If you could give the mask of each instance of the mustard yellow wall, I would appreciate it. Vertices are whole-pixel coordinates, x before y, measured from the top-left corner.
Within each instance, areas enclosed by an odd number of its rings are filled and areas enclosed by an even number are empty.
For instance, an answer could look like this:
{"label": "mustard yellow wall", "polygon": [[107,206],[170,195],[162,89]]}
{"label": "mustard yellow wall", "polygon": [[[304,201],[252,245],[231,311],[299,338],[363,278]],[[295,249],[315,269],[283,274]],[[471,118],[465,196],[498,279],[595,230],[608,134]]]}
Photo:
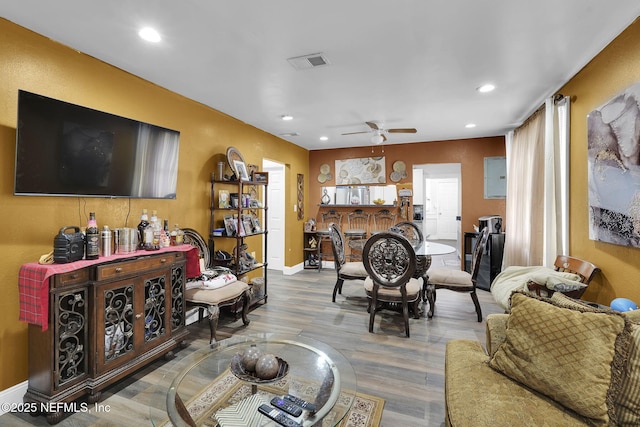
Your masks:
{"label": "mustard yellow wall", "polygon": [[[88,211],[95,211],[99,224],[113,227],[136,226],[143,208],[156,209],[160,217],[208,235],[210,176],[221,153],[230,145],[238,148],[246,162],[261,165],[263,157],[286,164],[286,206],[294,206],[296,198],[296,175],[308,172],[308,151],[256,129],[228,116],[171,92],[36,34],[0,18],[0,215],[3,231],[0,240],[0,257],[2,264],[0,271],[0,391],[28,379],[27,325],[18,321],[18,302],[17,279],[20,265],[38,260],[39,256],[52,250],[53,237],[63,225],[86,225]],[[25,90],[181,131],[177,200],[135,200],[119,199],[13,196],[16,125],[17,89]],[[302,223],[291,210],[286,212],[285,265],[292,266],[302,262],[302,255],[296,249],[302,240]]]}
{"label": "mustard yellow wall", "polygon": [[572,97],[571,114],[570,228],[570,253],[575,256],[590,260],[602,269],[602,273],[589,288],[582,298],[605,304],[610,303],[613,298],[620,297],[629,298],[640,305],[640,249],[621,246],[589,240],[588,233],[587,151],[587,114],[604,103],[629,86],[640,81],[640,20],[637,20],[620,35],[560,90],[562,94]]}

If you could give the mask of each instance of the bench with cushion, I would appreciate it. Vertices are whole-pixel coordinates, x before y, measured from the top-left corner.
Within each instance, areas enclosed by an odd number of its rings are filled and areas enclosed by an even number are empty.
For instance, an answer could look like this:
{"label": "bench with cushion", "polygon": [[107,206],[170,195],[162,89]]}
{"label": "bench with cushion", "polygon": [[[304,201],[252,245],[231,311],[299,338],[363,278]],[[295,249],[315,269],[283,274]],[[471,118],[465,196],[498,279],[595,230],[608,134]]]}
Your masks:
{"label": "bench with cushion", "polygon": [[208,316],[210,328],[210,343],[216,342],[216,331],[221,307],[234,306],[241,302],[242,306],[242,319],[244,325],[248,325],[250,321],[247,316],[250,297],[250,287],[247,283],[237,280],[215,289],[192,288],[185,291],[185,299],[188,306],[199,307],[199,320],[202,320],[203,314],[205,309],[209,312]]}

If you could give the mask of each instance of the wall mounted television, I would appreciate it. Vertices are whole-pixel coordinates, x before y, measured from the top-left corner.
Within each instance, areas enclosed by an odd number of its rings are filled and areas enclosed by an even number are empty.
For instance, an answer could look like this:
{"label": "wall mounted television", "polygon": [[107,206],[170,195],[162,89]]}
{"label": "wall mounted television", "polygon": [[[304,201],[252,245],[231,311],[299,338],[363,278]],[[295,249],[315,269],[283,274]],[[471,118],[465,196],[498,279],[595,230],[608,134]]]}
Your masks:
{"label": "wall mounted television", "polygon": [[180,132],[24,91],[19,89],[14,190],[14,195],[93,197],[126,198],[175,199],[176,194]]}

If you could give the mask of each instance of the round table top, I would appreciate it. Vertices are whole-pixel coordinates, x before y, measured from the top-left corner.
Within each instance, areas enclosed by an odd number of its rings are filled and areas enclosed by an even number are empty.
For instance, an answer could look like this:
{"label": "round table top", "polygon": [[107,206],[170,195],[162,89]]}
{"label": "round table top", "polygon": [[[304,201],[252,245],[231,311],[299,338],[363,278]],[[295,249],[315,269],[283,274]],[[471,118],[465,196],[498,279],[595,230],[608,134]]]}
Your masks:
{"label": "round table top", "polygon": [[[201,419],[224,420],[224,426],[278,425],[256,410],[260,404],[270,405],[271,398],[291,394],[317,406],[315,413],[304,411],[300,417],[289,416],[304,426],[319,425],[335,425],[348,413],[355,398],[356,390],[355,373],[347,358],[325,343],[302,336],[267,334],[245,336],[236,336],[217,342],[186,357],[180,364],[177,375],[173,369],[171,384],[166,395],[166,408],[169,420],[174,426],[203,425]],[[271,381],[264,381],[241,375],[231,365],[234,357],[253,345],[264,353],[271,353],[287,363],[288,373]]]}
{"label": "round table top", "polygon": [[456,248],[452,246],[439,243],[435,242],[424,241],[420,246],[416,248],[416,255],[420,255],[424,256],[429,255],[443,255],[455,252]]}
{"label": "round table top", "polygon": [[[415,247],[415,252],[417,256],[422,256],[443,255],[455,252],[456,248],[452,246],[439,243],[435,242],[431,242],[424,240],[419,246]],[[365,244],[367,240],[365,239],[359,239],[357,240],[349,240],[348,244],[350,248],[359,250],[363,250]]]}

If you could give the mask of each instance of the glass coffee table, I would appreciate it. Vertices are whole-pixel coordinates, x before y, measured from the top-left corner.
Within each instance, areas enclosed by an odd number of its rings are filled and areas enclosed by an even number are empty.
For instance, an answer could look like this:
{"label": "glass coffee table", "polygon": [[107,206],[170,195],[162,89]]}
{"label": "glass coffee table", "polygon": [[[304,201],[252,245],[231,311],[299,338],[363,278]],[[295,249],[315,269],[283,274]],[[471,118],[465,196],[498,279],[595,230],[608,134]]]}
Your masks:
{"label": "glass coffee table", "polygon": [[[154,426],[198,426],[217,427],[240,426],[273,426],[279,424],[258,411],[258,407],[265,404],[275,408],[271,401],[275,398],[282,401],[285,395],[293,396],[313,405],[310,411],[304,408],[299,416],[287,415],[288,418],[303,426],[333,426],[339,423],[350,410],[356,394],[356,381],[354,369],[345,357],[327,344],[302,336],[267,334],[237,336],[217,342],[185,357],[179,364],[166,394],[166,419],[158,420],[152,415]],[[262,380],[244,371],[239,361],[244,351],[252,346],[278,357],[279,369],[276,377],[269,380]]]}

